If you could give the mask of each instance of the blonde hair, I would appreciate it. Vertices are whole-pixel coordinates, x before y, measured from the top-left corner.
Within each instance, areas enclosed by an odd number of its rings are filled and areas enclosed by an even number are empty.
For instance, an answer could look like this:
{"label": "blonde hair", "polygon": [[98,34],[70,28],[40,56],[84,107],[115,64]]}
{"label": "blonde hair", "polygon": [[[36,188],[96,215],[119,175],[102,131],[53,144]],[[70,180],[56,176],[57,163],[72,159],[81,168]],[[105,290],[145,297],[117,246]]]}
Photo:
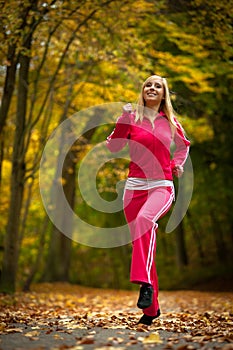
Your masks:
{"label": "blonde hair", "polygon": [[143,93],[145,85],[151,80],[155,78],[160,78],[162,82],[164,89],[164,98],[161,103],[159,108],[159,112],[160,111],[164,112],[170,123],[172,129],[177,127],[174,117],[175,117],[175,113],[171,102],[169,88],[168,89],[168,84],[166,79],[160,76],[156,75],[151,75],[153,76],[148,77],[142,85],[142,86],[137,105],[136,110],[135,122],[140,121],[142,122],[144,113],[145,103],[143,96]]}

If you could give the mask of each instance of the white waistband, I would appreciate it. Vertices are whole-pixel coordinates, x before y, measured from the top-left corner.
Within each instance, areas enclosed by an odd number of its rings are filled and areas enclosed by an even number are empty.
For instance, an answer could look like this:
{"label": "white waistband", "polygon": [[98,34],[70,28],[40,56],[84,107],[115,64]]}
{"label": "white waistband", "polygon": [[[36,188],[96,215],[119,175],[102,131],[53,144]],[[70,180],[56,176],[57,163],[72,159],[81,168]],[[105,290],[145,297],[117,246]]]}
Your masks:
{"label": "white waistband", "polygon": [[139,178],[129,177],[126,181],[125,185],[125,189],[132,190],[148,190],[157,187],[167,187],[169,186],[174,188],[173,181],[169,180],[159,180],[149,179]]}

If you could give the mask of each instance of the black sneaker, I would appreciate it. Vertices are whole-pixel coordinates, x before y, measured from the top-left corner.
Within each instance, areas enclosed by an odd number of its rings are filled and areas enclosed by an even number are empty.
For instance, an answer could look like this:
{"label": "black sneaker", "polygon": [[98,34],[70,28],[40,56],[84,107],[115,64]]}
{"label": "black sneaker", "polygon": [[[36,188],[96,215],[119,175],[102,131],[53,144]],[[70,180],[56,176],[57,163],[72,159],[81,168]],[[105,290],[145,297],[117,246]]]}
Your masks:
{"label": "black sneaker", "polygon": [[140,289],[140,293],[139,298],[137,304],[138,308],[142,309],[149,308],[147,307],[151,306],[153,299],[153,287],[150,285],[142,285]]}
{"label": "black sneaker", "polygon": [[149,316],[145,314],[143,314],[143,315],[139,321],[138,324],[151,325],[153,320],[158,317],[160,316],[160,309],[158,309],[156,316]]}

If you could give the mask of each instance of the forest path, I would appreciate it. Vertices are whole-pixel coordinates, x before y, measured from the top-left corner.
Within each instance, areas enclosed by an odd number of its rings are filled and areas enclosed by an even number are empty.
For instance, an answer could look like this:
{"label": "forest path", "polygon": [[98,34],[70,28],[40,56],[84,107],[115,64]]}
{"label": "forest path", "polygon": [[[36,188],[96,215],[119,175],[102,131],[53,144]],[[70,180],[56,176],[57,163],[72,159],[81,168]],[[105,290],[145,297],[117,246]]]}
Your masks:
{"label": "forest path", "polygon": [[7,295],[0,295],[0,350],[17,350],[28,349],[41,350],[70,349],[74,350],[91,349],[109,350],[116,349],[120,350],[127,349],[176,349],[180,350],[205,349],[221,349],[228,350],[233,349],[233,293],[227,292],[171,291],[160,291],[160,298],[161,316],[149,327],[137,324],[142,312],[136,308],[138,293],[134,291],[123,291],[88,288],[69,284],[54,283],[34,285],[29,293],[18,292],[11,296]]}

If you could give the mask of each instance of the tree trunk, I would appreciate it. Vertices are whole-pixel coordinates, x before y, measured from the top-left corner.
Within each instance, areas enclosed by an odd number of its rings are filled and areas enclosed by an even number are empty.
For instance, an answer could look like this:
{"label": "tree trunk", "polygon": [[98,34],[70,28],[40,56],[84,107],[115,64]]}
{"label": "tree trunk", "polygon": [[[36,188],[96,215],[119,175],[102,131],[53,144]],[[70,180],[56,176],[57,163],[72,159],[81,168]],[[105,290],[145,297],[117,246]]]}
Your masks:
{"label": "tree trunk", "polygon": [[14,46],[10,46],[8,50],[7,61],[8,64],[7,67],[5,82],[4,87],[2,99],[0,107],[0,137],[1,135],[5,124],[9,109],[12,96],[14,91],[15,85],[16,74],[17,60],[15,56],[15,44]]}
{"label": "tree trunk", "polygon": [[[178,189],[176,189],[176,193],[178,193],[179,199],[178,210],[177,215],[177,219],[179,219],[179,224],[175,230],[176,242],[176,253],[177,263],[180,268],[184,266],[188,265],[188,259],[186,246],[185,239],[185,232],[184,225],[182,219],[183,215],[182,214],[183,210],[183,206],[185,195],[185,185],[182,181],[182,179],[179,179],[179,184],[180,184]],[[176,188],[177,186],[176,180],[174,183]]]}
{"label": "tree trunk", "polygon": [[0,187],[1,189],[2,177],[2,165],[4,157],[4,137],[0,138]]}
{"label": "tree trunk", "polygon": [[19,251],[19,239],[20,217],[23,198],[26,166],[25,161],[26,150],[25,143],[25,132],[27,109],[28,87],[28,77],[30,65],[30,53],[33,34],[42,17],[38,20],[34,16],[29,27],[27,23],[28,15],[31,10],[37,10],[37,0],[31,0],[22,5],[21,20],[19,31],[19,36],[22,40],[22,45],[16,59],[16,46],[9,45],[8,56],[10,63],[5,81],[4,94],[1,108],[0,123],[0,131],[2,131],[6,120],[15,84],[16,70],[17,65],[19,62],[19,74],[17,96],[16,121],[12,160],[11,183],[11,191],[7,225],[1,277],[0,290],[4,292],[15,292],[16,277]]}
{"label": "tree trunk", "polygon": [[0,184],[1,186],[2,172],[2,164],[4,156],[4,152],[3,131],[6,121],[12,97],[14,91],[16,74],[17,60],[15,56],[15,44],[14,46],[10,46],[8,50],[7,61],[8,62],[5,81],[3,92],[3,94],[0,106],[0,137],[1,141],[0,160]]}
{"label": "tree trunk", "polygon": [[27,292],[28,291],[30,290],[30,286],[38,270],[43,257],[43,252],[45,243],[46,233],[49,223],[49,218],[46,214],[46,216],[42,225],[42,228],[38,231],[41,231],[40,236],[39,245],[37,254],[35,262],[31,269],[31,270],[23,286],[23,291]]}
{"label": "tree trunk", "polygon": [[205,255],[203,250],[201,238],[201,233],[200,235],[199,230],[195,222],[192,217],[190,210],[188,210],[186,214],[191,230],[193,237],[197,247],[198,253],[200,260],[203,264]]}
{"label": "tree trunk", "polygon": [[[3,264],[0,289],[5,292],[15,292],[15,287],[19,246],[19,234],[20,218],[24,189],[25,167],[25,153],[24,146],[25,128],[26,112],[28,88],[28,77],[30,58],[31,57],[21,54],[19,60],[20,65],[19,72],[18,94],[16,120],[16,126],[13,151],[11,182],[11,195],[8,220],[5,241],[5,247],[3,259]],[[28,44],[30,47],[30,37]]]}
{"label": "tree trunk", "polygon": [[[69,272],[72,242],[71,238],[72,234],[72,217],[68,217],[67,215],[64,215],[63,203],[60,200],[55,203],[56,207],[56,214],[57,220],[61,220],[61,226],[66,229],[66,235],[68,232],[69,237],[65,236],[57,227],[53,225],[51,234],[47,265],[44,279],[47,281],[69,281]],[[75,187],[75,167],[74,154],[72,150],[70,150],[65,159],[64,163],[62,179],[63,183],[64,183],[63,188],[66,199],[72,209],[74,209]]]}
{"label": "tree trunk", "polygon": [[211,213],[210,219],[211,217],[212,229],[212,230],[215,242],[218,259],[220,263],[223,262],[227,262],[228,258],[228,253],[223,236],[224,236],[222,230],[221,226],[219,222],[215,213],[211,210],[210,215]]}
{"label": "tree trunk", "polygon": [[176,236],[177,262],[179,267],[182,267],[188,265],[188,259],[185,241],[185,233],[183,225],[183,222],[181,222],[178,226],[175,231]]}

